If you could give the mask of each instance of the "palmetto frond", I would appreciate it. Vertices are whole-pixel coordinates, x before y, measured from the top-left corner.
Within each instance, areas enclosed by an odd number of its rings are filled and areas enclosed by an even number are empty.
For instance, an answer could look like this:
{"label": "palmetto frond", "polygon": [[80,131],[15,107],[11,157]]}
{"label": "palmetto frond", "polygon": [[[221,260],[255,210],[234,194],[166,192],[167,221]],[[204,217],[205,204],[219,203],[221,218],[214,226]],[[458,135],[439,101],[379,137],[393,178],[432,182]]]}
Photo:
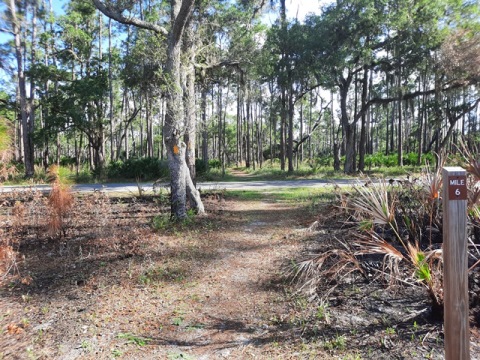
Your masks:
{"label": "palmetto frond", "polygon": [[345,276],[354,271],[364,272],[355,256],[348,249],[333,249],[320,254],[312,254],[294,266],[289,274],[294,282],[301,284],[301,285],[298,291],[306,291],[313,294],[320,283],[326,279],[336,279],[341,274]]}
{"label": "palmetto frond", "polygon": [[462,154],[465,159],[466,164],[464,166],[467,172],[471,173],[475,177],[476,181],[480,181],[480,159],[479,154],[480,148],[475,145],[472,151],[462,140],[460,146],[460,150]]}
{"label": "palmetto frond", "polygon": [[480,220],[480,189],[479,182],[472,187],[471,191],[469,191],[468,196],[468,208],[471,215],[476,219]]}
{"label": "palmetto frond", "polygon": [[355,256],[378,254],[384,255],[383,262],[383,270],[389,274],[393,280],[399,272],[399,263],[404,259],[404,255],[399,250],[375,233],[373,232],[367,235],[360,235],[358,240],[356,240],[354,244],[356,247]]}
{"label": "palmetto frond", "polygon": [[431,171],[429,163],[427,163],[423,171],[423,180],[422,182],[426,191],[428,195],[428,200],[432,201],[440,199],[439,198],[442,187],[442,175],[441,173],[442,165],[439,166],[435,172]]}
{"label": "palmetto frond", "polygon": [[379,183],[369,187],[359,186],[355,187],[355,189],[360,196],[356,198],[351,202],[355,208],[355,209],[372,218],[374,224],[384,225],[391,224],[394,219],[394,212],[395,202],[389,200],[386,181],[383,180]]}

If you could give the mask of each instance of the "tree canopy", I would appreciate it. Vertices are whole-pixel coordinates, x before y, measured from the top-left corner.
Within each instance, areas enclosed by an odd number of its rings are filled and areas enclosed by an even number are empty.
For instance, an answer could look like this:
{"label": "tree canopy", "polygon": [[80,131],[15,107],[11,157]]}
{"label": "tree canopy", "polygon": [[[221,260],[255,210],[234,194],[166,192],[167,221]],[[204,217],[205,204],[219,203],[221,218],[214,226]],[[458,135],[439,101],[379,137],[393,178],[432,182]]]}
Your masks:
{"label": "tree canopy", "polygon": [[[66,158],[73,158],[78,169],[85,165],[97,174],[104,174],[111,163],[137,157],[168,158],[172,166],[177,155],[186,159],[170,169],[173,175],[172,188],[185,176],[187,189],[194,190],[196,158],[205,161],[218,159],[223,167],[233,164],[254,166],[278,157],[282,169],[291,172],[298,161],[326,155],[331,157],[337,169],[349,173],[365,169],[365,157],[374,153],[397,154],[397,163],[402,166],[404,153],[417,153],[419,162],[423,153],[448,151],[457,137],[477,138],[480,68],[480,11],[478,2],[467,0],[415,1],[411,0],[339,0],[323,6],[317,15],[310,15],[304,21],[287,17],[288,2],[187,0],[123,2],[118,0],[68,1],[62,14],[56,13],[48,2],[10,2],[4,13],[0,27],[9,37],[0,53],[2,68],[18,87],[6,95],[16,106],[19,115],[16,160],[26,163],[27,175],[31,176],[33,162],[48,164]],[[194,194],[185,189],[172,212],[180,217],[184,216],[188,197],[193,202]],[[266,14],[277,20],[268,25]],[[189,176],[183,175],[183,169],[188,169]]]}

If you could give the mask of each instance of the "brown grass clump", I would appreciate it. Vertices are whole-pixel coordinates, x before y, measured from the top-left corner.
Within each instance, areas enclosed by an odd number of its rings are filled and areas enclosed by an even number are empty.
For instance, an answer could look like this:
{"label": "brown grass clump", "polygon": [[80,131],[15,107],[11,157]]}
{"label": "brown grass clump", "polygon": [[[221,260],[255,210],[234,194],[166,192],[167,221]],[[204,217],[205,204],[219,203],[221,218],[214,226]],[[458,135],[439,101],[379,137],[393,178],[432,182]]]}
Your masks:
{"label": "brown grass clump", "polygon": [[2,229],[0,232],[0,270],[3,276],[12,272],[18,272],[17,263],[17,253],[14,249],[12,245],[12,241],[8,238]]}
{"label": "brown grass clump", "polygon": [[[332,249],[320,254],[312,254],[295,265],[286,275],[291,278],[292,282],[300,284],[297,292],[305,292],[309,294],[311,301],[316,297],[316,290],[321,282],[327,279],[337,279],[340,277],[344,277],[353,272],[357,271],[365,275],[363,270],[353,253],[346,244],[342,244],[346,249]],[[335,289],[335,285],[332,285],[329,291],[322,296],[326,297]]]}
{"label": "brown grass clump", "polygon": [[12,246],[5,244],[2,243],[0,246],[0,268],[3,274],[7,274],[11,272],[11,271],[16,272],[18,272],[17,263],[16,258],[17,260],[17,253],[13,248]]}
{"label": "brown grass clump", "polygon": [[64,225],[66,216],[72,207],[74,202],[74,198],[69,187],[61,182],[58,172],[59,168],[55,165],[52,165],[47,172],[52,185],[52,189],[48,201],[50,212],[49,220],[47,224],[48,230],[52,233],[57,234],[62,231],[65,236],[65,227]]}

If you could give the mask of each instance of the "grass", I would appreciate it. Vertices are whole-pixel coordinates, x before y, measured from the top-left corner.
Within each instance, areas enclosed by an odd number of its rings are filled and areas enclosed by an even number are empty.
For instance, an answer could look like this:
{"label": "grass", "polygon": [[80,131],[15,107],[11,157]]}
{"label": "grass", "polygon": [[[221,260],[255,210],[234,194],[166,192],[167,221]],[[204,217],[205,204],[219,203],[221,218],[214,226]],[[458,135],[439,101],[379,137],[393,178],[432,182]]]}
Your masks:
{"label": "grass", "polygon": [[278,180],[308,179],[331,178],[349,178],[342,172],[335,172],[332,167],[323,166],[321,167],[311,166],[306,162],[301,164],[291,173],[281,170],[279,163],[275,162],[272,164],[269,162],[265,162],[262,168],[250,168],[242,167],[234,168],[234,170],[246,172],[249,176],[243,180],[247,181]]}
{"label": "grass", "polygon": [[239,181],[240,179],[236,176],[232,175],[229,169],[226,169],[226,172],[224,176],[222,173],[222,169],[212,168],[206,173],[198,176],[197,179],[199,181],[215,182],[216,181]]}
{"label": "grass", "polygon": [[267,199],[292,203],[312,202],[313,203],[332,200],[336,197],[332,190],[332,186],[326,186],[324,187],[315,188],[309,187],[292,187],[278,188],[266,190],[227,190],[225,194],[229,197],[233,197],[237,200],[251,201],[256,200],[263,200]]}
{"label": "grass", "polygon": [[[234,170],[242,171],[248,173],[249,177],[244,180],[281,180],[304,179],[344,179],[355,178],[362,174],[347,175],[342,171],[334,171],[332,166],[317,165],[311,162],[306,161],[302,163],[291,173],[281,170],[278,161],[272,164],[268,161],[260,168],[255,169],[242,167],[234,168]],[[363,174],[376,178],[383,178],[405,176],[408,174],[420,174],[422,167],[415,166],[392,166],[388,167],[384,166],[382,167],[373,167],[364,171]]]}
{"label": "grass", "polygon": [[342,335],[337,335],[337,336],[329,340],[325,341],[324,345],[324,349],[332,351],[333,350],[338,350],[342,351],[346,349],[346,337]]}
{"label": "grass", "polygon": [[420,174],[423,166],[405,166],[401,167],[397,166],[393,166],[391,167],[379,167],[370,169],[363,172],[364,174],[374,178],[388,178],[393,177],[404,176],[408,174]]}
{"label": "grass", "polygon": [[139,276],[139,282],[144,285],[148,285],[152,283],[165,282],[182,282],[187,277],[186,270],[179,266],[166,266],[164,267],[159,267],[150,269],[143,274]]}
{"label": "grass", "polygon": [[169,352],[167,356],[168,360],[182,359],[185,360],[193,360],[194,358],[187,354],[182,352]]}
{"label": "grass", "polygon": [[[266,161],[261,168],[233,167],[226,170],[224,175],[219,168],[212,168],[205,174],[199,175],[197,181],[208,181],[212,182],[219,181],[225,182],[240,181],[246,182],[253,181],[284,180],[307,179],[345,179],[356,178],[360,174],[355,174],[351,176],[345,174],[341,171],[337,172],[330,166],[318,166],[314,164],[306,162],[302,163],[291,173],[281,170],[278,162],[270,163],[270,161]],[[103,182],[96,179],[87,166],[82,166],[78,175],[74,167],[66,166],[59,166],[59,175],[63,183],[71,185],[74,184]],[[408,174],[415,174],[420,172],[420,167],[408,166],[400,167],[380,167],[369,169],[363,173],[371,177],[387,178],[404,176]],[[17,168],[17,175],[4,182],[5,185],[22,185],[43,184],[47,183],[47,174],[44,168],[40,166],[35,166],[35,173],[33,179],[25,180],[22,167],[20,164]],[[131,179],[115,178],[106,181],[125,182],[131,182]],[[239,171],[247,174],[247,176],[240,176],[234,175],[233,171]]]}
{"label": "grass", "polygon": [[329,323],[330,313],[329,315],[328,308],[328,304],[326,303],[321,303],[317,308],[317,310],[315,316],[317,320],[322,321]]}
{"label": "grass", "polygon": [[313,188],[309,187],[281,188],[271,190],[266,194],[272,195],[275,199],[279,201],[292,202],[308,202],[318,200],[333,200],[335,197],[331,186],[324,186],[326,187]]}
{"label": "grass", "polygon": [[255,190],[228,190],[226,194],[228,195],[226,196],[232,197],[238,200],[250,201],[255,200],[261,200],[266,198],[265,194],[262,192]]}
{"label": "grass", "polygon": [[[95,179],[88,169],[89,168],[84,167],[80,169],[78,176],[74,168],[62,166],[58,166],[58,174],[60,179],[63,184],[70,185],[84,183],[95,183]],[[5,185],[23,185],[48,184],[48,172],[43,167],[39,166],[35,166],[35,171],[34,175],[32,179],[25,179],[23,170],[20,166],[17,170],[17,175],[11,178],[3,183]]]}
{"label": "grass", "polygon": [[131,333],[119,333],[117,336],[118,339],[124,339],[126,342],[126,344],[132,344],[132,343],[138,346],[144,346],[148,344],[151,340],[150,338],[147,338],[135,335]]}

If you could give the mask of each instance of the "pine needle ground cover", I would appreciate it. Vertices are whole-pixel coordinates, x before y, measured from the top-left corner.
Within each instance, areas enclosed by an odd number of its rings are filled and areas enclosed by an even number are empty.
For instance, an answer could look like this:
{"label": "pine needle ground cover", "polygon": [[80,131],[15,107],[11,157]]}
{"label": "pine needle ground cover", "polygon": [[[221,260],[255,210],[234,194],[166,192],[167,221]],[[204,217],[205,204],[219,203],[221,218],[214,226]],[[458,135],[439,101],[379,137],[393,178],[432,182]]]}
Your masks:
{"label": "pine needle ground cover", "polygon": [[[13,254],[3,260],[0,287],[1,328],[0,353],[3,358],[84,359],[203,359],[249,359],[406,359],[443,358],[442,322],[431,316],[431,301],[427,288],[421,284],[389,284],[377,274],[383,270],[381,259],[372,254],[348,260],[343,242],[353,241],[351,231],[354,226],[351,214],[338,207],[345,201],[336,197],[334,187],[320,191],[279,189],[262,193],[256,198],[226,191],[203,194],[208,214],[203,217],[193,217],[182,223],[155,220],[169,212],[168,196],[115,196],[99,192],[74,195],[71,207],[61,213],[61,230],[51,228],[52,201],[48,194],[31,191],[1,195],[0,220],[3,240],[8,239]],[[326,282],[309,283],[314,292],[299,291],[288,271],[299,267],[304,256],[320,252],[324,255],[323,263],[331,272]],[[480,357],[478,337],[478,298],[472,298],[472,358]],[[471,293],[479,293],[479,277],[474,275]],[[398,272],[407,271],[399,264]]]}

